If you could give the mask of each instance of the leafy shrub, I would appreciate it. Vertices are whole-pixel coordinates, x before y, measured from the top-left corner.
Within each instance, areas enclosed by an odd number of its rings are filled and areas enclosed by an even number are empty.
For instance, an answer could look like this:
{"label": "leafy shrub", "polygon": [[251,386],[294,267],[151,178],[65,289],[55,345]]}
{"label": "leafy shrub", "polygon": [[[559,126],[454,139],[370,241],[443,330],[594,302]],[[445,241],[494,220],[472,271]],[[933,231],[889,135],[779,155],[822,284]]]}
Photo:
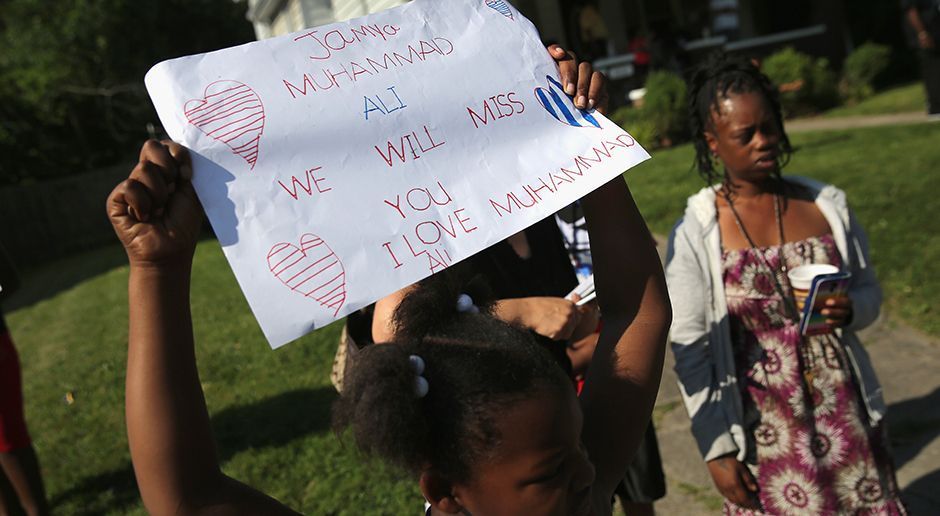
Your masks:
{"label": "leafy shrub", "polygon": [[795,50],[790,46],[771,55],[763,62],[762,70],[775,84],[780,90],[780,97],[784,116],[789,117],[796,115],[815,112],[833,106],[837,99],[835,74],[831,70],[827,59],[822,58],[816,59]]}
{"label": "leafy shrub", "polygon": [[840,89],[843,96],[848,102],[856,102],[871,96],[874,92],[874,80],[889,66],[891,51],[888,46],[867,42],[854,50],[847,58],[844,64]]}
{"label": "leafy shrub", "polygon": [[625,130],[645,148],[652,148],[658,146],[656,131],[652,121],[648,119],[643,108],[637,107],[626,106],[620,108],[609,115],[610,120],[617,124]]}
{"label": "leafy shrub", "polygon": [[642,109],[644,117],[648,120],[655,132],[655,137],[662,142],[669,142],[683,139],[687,132],[687,87],[683,78],[675,73],[664,71],[656,71],[649,74],[645,84],[646,93]]}
{"label": "leafy shrub", "polygon": [[659,71],[650,74],[647,78],[645,85],[646,94],[636,106],[623,107],[610,114],[609,118],[628,132],[643,146],[649,148],[671,145],[686,139],[688,122],[687,111],[687,86],[682,77],[671,72]]}
{"label": "leafy shrub", "polygon": [[828,109],[839,104],[839,95],[837,74],[833,70],[827,58],[818,58],[814,63],[812,76],[813,92],[813,105],[818,110]]}
{"label": "leafy shrub", "polygon": [[811,90],[808,83],[812,81],[811,77],[813,69],[812,57],[798,52],[792,48],[788,47],[769,56],[762,64],[762,70],[781,91],[780,98],[785,116],[790,116],[805,109],[809,104]]}

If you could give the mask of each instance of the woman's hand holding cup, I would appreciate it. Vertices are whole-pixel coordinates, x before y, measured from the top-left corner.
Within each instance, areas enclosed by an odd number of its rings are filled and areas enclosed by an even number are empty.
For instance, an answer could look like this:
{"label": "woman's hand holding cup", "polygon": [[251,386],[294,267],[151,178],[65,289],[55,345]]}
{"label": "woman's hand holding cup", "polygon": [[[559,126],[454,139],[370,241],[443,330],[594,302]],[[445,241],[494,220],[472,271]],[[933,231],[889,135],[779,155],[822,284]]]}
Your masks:
{"label": "woman's hand holding cup", "polygon": [[[815,278],[822,276],[838,273],[839,269],[831,264],[808,264],[788,270],[788,275],[794,299],[801,316],[804,314],[805,303],[808,301]],[[826,318],[824,323],[831,328],[843,327],[847,325],[851,319],[852,313],[852,302],[846,293],[829,292],[821,309],[818,304],[822,300],[817,300],[815,308],[819,314]]]}

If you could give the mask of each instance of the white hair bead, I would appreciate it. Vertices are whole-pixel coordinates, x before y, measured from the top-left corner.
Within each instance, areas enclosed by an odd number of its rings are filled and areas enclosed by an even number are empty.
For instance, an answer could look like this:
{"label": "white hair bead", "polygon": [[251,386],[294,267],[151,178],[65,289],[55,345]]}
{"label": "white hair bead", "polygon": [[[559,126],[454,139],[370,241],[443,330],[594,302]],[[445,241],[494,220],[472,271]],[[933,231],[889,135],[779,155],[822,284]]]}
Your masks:
{"label": "white hair bead", "polygon": [[429,385],[426,379],[422,376],[416,376],[414,385],[415,393],[418,398],[422,398],[427,395],[429,389]]}
{"label": "white hair bead", "polygon": [[474,313],[478,313],[479,311],[478,307],[475,306],[472,298],[468,295],[463,293],[458,296],[457,301],[457,311],[462,313],[467,312]]}
{"label": "white hair bead", "polygon": [[424,372],[425,368],[425,362],[420,356],[416,355],[409,355],[409,361],[416,375],[420,376]]}

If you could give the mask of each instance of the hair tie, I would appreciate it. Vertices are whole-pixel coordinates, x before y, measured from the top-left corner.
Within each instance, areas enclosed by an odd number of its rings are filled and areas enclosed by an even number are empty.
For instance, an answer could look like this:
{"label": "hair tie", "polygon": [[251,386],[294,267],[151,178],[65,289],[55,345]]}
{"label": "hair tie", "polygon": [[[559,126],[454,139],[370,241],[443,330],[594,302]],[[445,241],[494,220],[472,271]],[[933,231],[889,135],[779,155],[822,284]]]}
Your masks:
{"label": "hair tie", "polygon": [[426,379],[422,375],[425,369],[425,362],[419,355],[410,355],[408,360],[415,374],[414,387],[415,394],[419,398],[426,396],[429,390],[429,385]]}
{"label": "hair tie", "polygon": [[479,308],[475,306],[472,299],[469,295],[463,293],[458,296],[457,301],[457,311],[461,313],[469,312],[470,313],[479,313]]}

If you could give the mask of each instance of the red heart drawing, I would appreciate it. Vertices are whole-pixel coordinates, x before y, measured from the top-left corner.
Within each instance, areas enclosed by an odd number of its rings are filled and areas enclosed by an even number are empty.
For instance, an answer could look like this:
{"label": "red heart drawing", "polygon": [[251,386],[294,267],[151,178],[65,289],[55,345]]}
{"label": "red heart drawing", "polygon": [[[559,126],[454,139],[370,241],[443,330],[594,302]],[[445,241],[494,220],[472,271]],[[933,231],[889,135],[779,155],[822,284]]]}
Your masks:
{"label": "red heart drawing", "polygon": [[253,170],[258,158],[260,139],[264,129],[265,117],[263,104],[259,96],[247,85],[233,80],[220,80],[210,84],[205,88],[203,98],[186,101],[183,109],[187,120],[201,131],[216,140],[226,144],[234,153],[244,159]]}
{"label": "red heart drawing", "polygon": [[301,236],[299,249],[295,244],[282,242],[275,244],[271,249],[267,258],[269,269],[281,282],[292,290],[319,302],[321,306],[333,310],[334,318],[346,301],[346,279],[344,267],[337,256],[324,240],[317,236],[309,233]]}

